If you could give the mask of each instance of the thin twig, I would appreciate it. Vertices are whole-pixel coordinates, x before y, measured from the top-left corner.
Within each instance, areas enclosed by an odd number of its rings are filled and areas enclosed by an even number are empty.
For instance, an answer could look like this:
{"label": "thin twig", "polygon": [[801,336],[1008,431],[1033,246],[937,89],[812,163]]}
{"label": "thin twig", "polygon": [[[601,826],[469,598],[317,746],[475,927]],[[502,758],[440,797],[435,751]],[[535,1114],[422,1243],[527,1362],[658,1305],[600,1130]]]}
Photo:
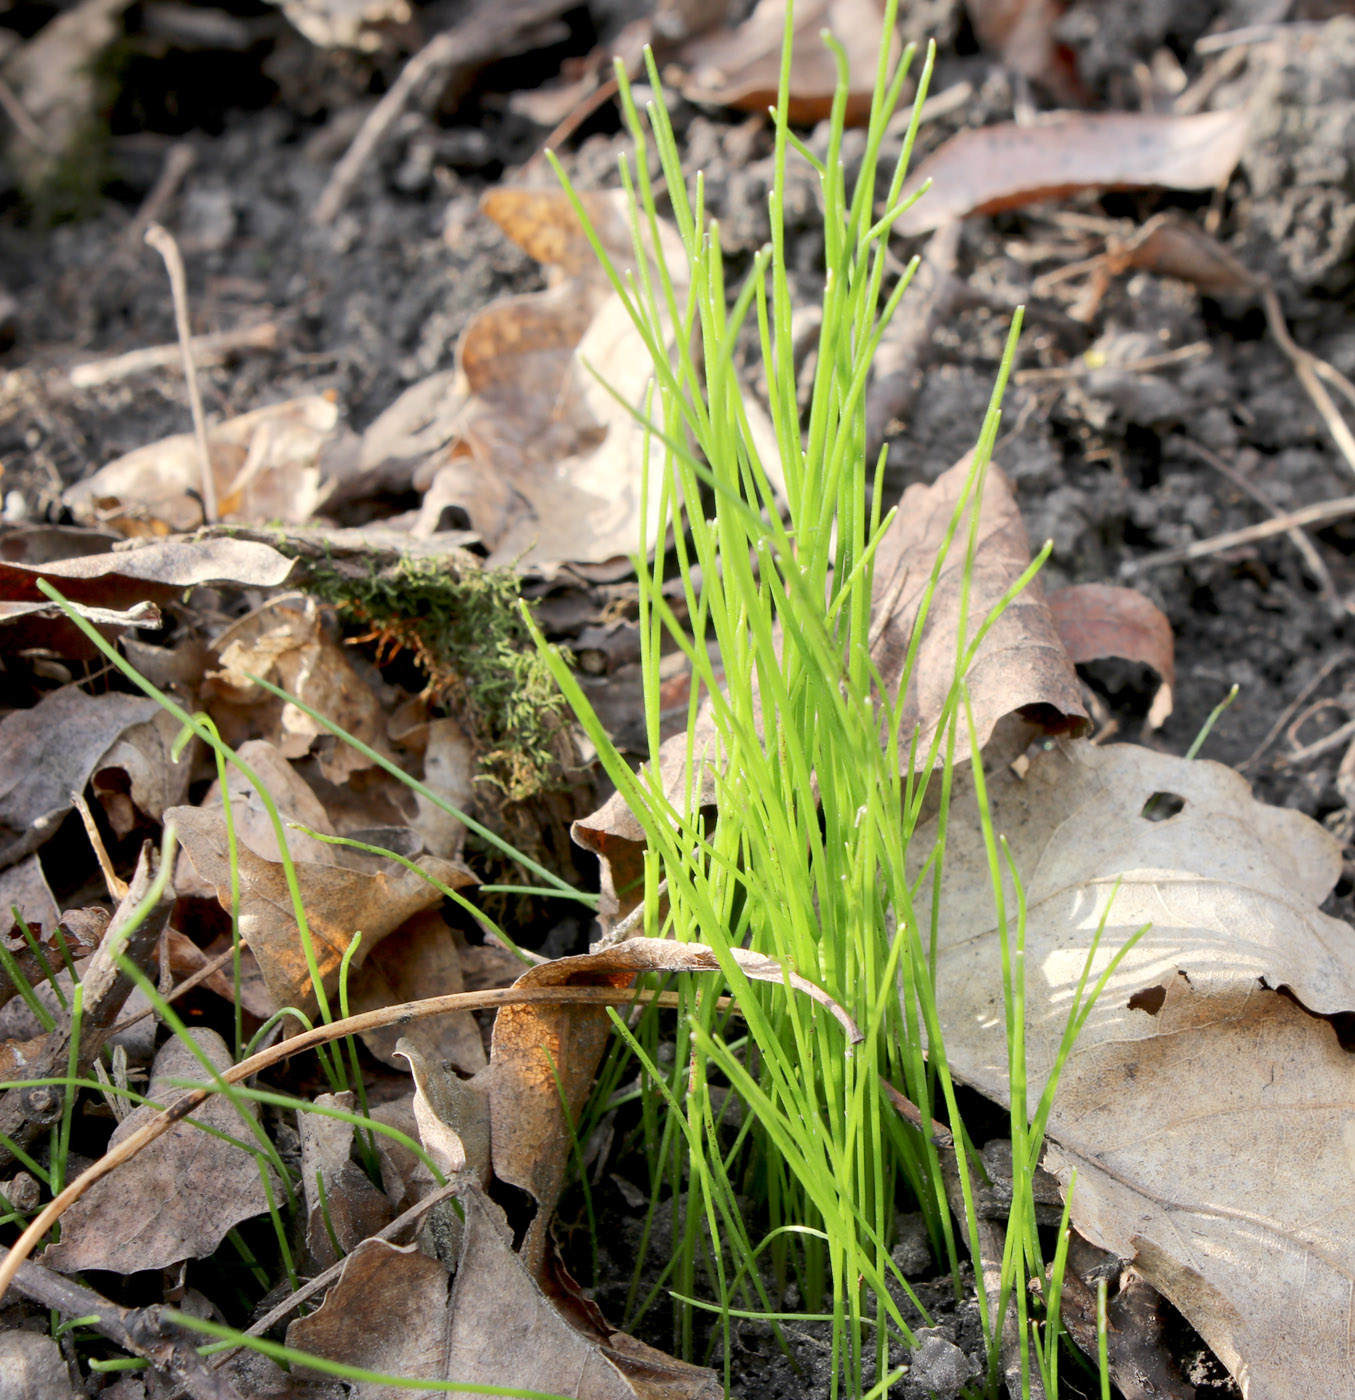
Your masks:
{"label": "thin twig", "polygon": [[21,99],[7,81],[0,77],[0,106],[21,135],[44,154],[54,157],[60,153],[41,129]]}
{"label": "thin twig", "polygon": [[[1188,451],[1226,478],[1276,518],[1282,517],[1283,511],[1268,495],[1245,475],[1202,444],[1184,436],[1180,439]],[[1291,527],[1287,534],[1321,588],[1335,615],[1341,616],[1350,610],[1341,598],[1331,574],[1312,540],[1300,529]]]}
{"label": "thin twig", "polygon": [[1293,528],[1327,525],[1355,514],[1355,494],[1319,503],[1288,512],[1274,519],[1198,541],[1186,546],[1156,552],[1130,562],[1126,571],[1134,573],[1209,556],[1243,545],[1289,533]]}
{"label": "thin twig", "polygon": [[[210,1368],[198,1353],[193,1338],[164,1320],[155,1306],[139,1309],[124,1309],[90,1289],[26,1259],[15,1270],[14,1285],[21,1293],[43,1306],[57,1311],[69,1318],[77,1318],[127,1352],[144,1359],[178,1383],[181,1392],[200,1400],[241,1400],[238,1392],[229,1379]],[[0,1257],[8,1265],[7,1251],[0,1245]]]}
{"label": "thin twig", "polygon": [[[165,368],[182,359],[182,347],[178,342],[144,348],[113,357],[85,362],[71,368],[67,375],[72,388],[86,389],[122,380],[135,375]],[[190,348],[195,364],[200,367],[223,362],[231,354],[248,350],[270,351],[276,349],[279,341],[279,324],[273,320],[259,324],[191,337]]]}
{"label": "thin twig", "polygon": [[176,323],[200,460],[202,504],[205,524],[213,524],[217,517],[217,499],[204,413],[193,354],[191,330],[188,311],[186,277],[182,257],[176,242],[166,229],[158,223],[151,222],[144,235],[144,241],[160,253],[165,263],[170,282]]}
{"label": "thin twig", "polygon": [[1280,715],[1259,745],[1247,759],[1238,765],[1238,772],[1245,772],[1259,761],[1322,682],[1334,671],[1355,657],[1355,653],[1348,648],[1342,648],[1326,660]]}
{"label": "thin twig", "polygon": [[1350,469],[1355,472],[1355,436],[1330,397],[1322,380],[1329,376],[1322,371],[1331,369],[1324,361],[1301,347],[1293,340],[1273,286],[1266,284],[1261,294],[1269,328],[1278,345],[1287,357]]}
{"label": "thin twig", "polygon": [[[504,988],[453,994],[394,1005],[319,1026],[254,1055],[222,1072],[224,1084],[239,1083],[284,1060],[337,1038],[450,1012],[527,1005],[625,1006],[635,1003],[653,1003],[675,1009],[682,1003],[678,995],[630,988],[558,987]],[[27,1258],[67,1209],[99,1181],[199,1108],[219,1087],[216,1082],[187,1092],[113,1147],[61,1191],[25,1229],[0,1267],[0,1299],[10,1286],[20,1262]],[[722,1010],[734,1007],[733,999],[722,996],[716,1004]]]}
{"label": "thin twig", "polygon": [[1196,54],[1205,55],[1231,48],[1267,43],[1290,37],[1302,37],[1319,33],[1327,26],[1323,21],[1289,21],[1279,23],[1257,24],[1204,36],[1195,41],[1194,48]]}
{"label": "thin twig", "polygon": [[151,189],[119,238],[120,249],[133,252],[152,224],[158,222],[197,159],[194,148],[187,141],[176,141],[166,152],[161,169]]}

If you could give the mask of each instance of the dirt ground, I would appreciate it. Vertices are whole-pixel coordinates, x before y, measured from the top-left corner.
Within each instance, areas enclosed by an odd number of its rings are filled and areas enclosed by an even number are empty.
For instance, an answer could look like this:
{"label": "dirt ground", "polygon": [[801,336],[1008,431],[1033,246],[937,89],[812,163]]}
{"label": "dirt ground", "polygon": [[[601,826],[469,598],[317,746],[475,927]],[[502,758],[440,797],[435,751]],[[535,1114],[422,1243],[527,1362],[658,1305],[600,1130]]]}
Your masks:
{"label": "dirt ground", "polygon": [[[1086,668],[1102,724],[1151,747],[1182,754],[1234,684],[1239,695],[1214,728],[1203,753],[1242,769],[1264,799],[1311,814],[1346,843],[1350,862],[1330,909],[1348,918],[1355,906],[1355,775],[1342,772],[1355,710],[1355,514],[1310,531],[1309,555],[1284,534],[1186,562],[1152,563],[1155,554],[1351,493],[1351,471],[1252,296],[1207,294],[1185,282],[1133,269],[1112,277],[1088,320],[1069,315],[1087,279],[1052,277],[1162,212],[1179,211],[1209,230],[1253,274],[1270,278],[1296,344],[1355,378],[1355,5],[1268,5],[1259,0],[1155,0],[1112,6],[1073,0],[1057,24],[1087,105],[1113,110],[1208,78],[1216,106],[1251,101],[1256,114],[1248,147],[1224,191],[1091,193],[964,222],[953,252],[951,296],[887,424],[889,491],[934,478],[974,443],[1013,306],[1028,314],[996,458],[1013,479],[1032,539],[1054,541],[1046,583],[1125,581],[1145,591],[1169,616],[1176,639],[1175,709],[1159,730],[1145,727],[1157,680],[1143,668],[1108,662]],[[134,35],[112,109],[106,180],[80,219],[44,224],[0,174],[0,292],[11,298],[0,365],[0,454],[5,523],[61,519],[60,490],[119,454],[189,426],[186,392],[177,371],[76,391],[63,377],[71,363],[174,340],[174,317],[160,264],[132,224],[176,143],[192,151],[193,165],[158,215],[182,243],[198,333],[276,321],[278,347],[203,372],[207,413],[225,417],[299,393],[331,392],[359,431],[411,384],[451,364],[465,320],[494,297],[541,287],[540,269],[477,213],[479,196],[496,182],[521,179],[546,132],[512,106],[513,93],[549,80],[626,17],[609,3],[569,10],[522,54],[486,64],[454,102],[405,114],[331,226],[309,218],[335,162],[400,59],[326,53],[299,37],[268,4],[224,0],[218,10],[244,26],[243,49],[155,39],[150,0],[129,21]],[[761,221],[771,174],[771,132],[760,118],[676,101],[673,118],[691,169],[703,169],[734,279],[766,234]],[[961,95],[922,129],[919,157],[957,131],[1059,104],[983,49],[959,0],[904,5],[906,30],[939,41],[933,94]],[[791,1373],[764,1333],[741,1336],[735,1393],[765,1397],[825,1395],[820,1343],[809,1329],[797,1345],[806,1369]],[[621,139],[614,105],[605,103],[561,149],[566,166],[582,186],[612,186]],[[811,180],[797,184],[790,248],[797,277],[811,289],[821,258]],[[1306,22],[1281,41],[1202,56],[1200,36],[1282,18]],[[607,1184],[597,1205],[619,1213],[616,1258],[627,1263],[627,1193]],[[53,7],[31,3],[0,15],[18,37],[35,31]],[[973,1350],[972,1298],[947,1317],[954,1340]],[[1218,1369],[1199,1361],[1200,1396],[1229,1393]],[[561,614],[556,636],[570,642],[590,619]],[[1188,1369],[1198,1348],[1182,1327],[1174,1344]],[[927,240],[897,240],[901,261]]]}

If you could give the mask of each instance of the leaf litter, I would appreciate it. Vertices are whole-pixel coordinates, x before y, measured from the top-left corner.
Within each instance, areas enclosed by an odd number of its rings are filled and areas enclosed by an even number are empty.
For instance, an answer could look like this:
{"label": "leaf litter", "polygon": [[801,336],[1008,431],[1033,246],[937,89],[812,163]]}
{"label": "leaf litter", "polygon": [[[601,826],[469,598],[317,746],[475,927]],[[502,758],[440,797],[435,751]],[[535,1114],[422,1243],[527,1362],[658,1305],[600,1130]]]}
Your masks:
{"label": "leaf litter", "polygon": [[[1173,1298],[1247,1388],[1279,1396],[1328,1387],[1344,1361],[1333,1319],[1351,1268],[1341,1182],[1348,1173],[1349,1068],[1329,1018],[1351,1011],[1350,929],[1315,912],[1338,871],[1333,844],[1305,819],[1257,804],[1225,769],[1057,736],[1085,722],[1073,664],[1108,654],[1148,663],[1171,694],[1172,650],[1149,603],[1126,596],[1026,593],[983,643],[970,681],[993,798],[1029,893],[1027,962],[1035,1072],[1085,946],[1118,882],[1104,954],[1149,915],[1154,925],[1120,967],[1069,1065],[1051,1124],[1050,1164],[1063,1180],[1077,1167],[1073,1222]],[[299,1138],[309,1267],[352,1248],[326,1304],[287,1332],[305,1349],[385,1370],[554,1388],[563,1369],[588,1375],[575,1394],[645,1394],[632,1373],[665,1374],[663,1393],[708,1394],[709,1374],[636,1349],[559,1288],[547,1233],[568,1156],[560,1086],[573,1116],[591,1085],[606,1025],[599,1010],[515,1008],[497,1021],[488,1069],[481,1032],[465,1011],[403,1052],[386,1035],[369,1043],[384,1062],[421,1058],[414,1099],[373,1113],[419,1124],[427,1150],[456,1173],[468,1227],[455,1280],[436,1253],[371,1238],[424,1175],[383,1147],[381,1188],[355,1159],[351,1126],[302,1114]],[[456,373],[419,384],[404,423],[351,439],[333,400],[296,400],[222,435],[218,491],[238,520],[308,522],[332,493],[359,493],[407,453],[423,506],[404,526],[430,541],[461,511],[494,557],[548,573],[562,563],[614,569],[640,536],[635,471],[616,489],[618,467],[640,467],[633,415],[601,397],[586,368],[644,360],[593,308],[610,297],[559,198],[508,191],[489,210],[561,279],[546,292],[502,303],[462,337]],[[54,657],[85,659],[89,645],[38,601],[36,577],[52,578],[112,633],[129,627],[141,602],[176,603],[188,586],[251,589],[179,658],[138,653],[177,673],[176,695],[205,707],[262,772],[289,817],[324,835],[350,830],[372,762],[249,679],[265,674],[358,733],[380,757],[418,767],[386,722],[391,690],[334,640],[323,611],[304,599],[266,597],[293,568],[282,552],[241,540],[178,539],[115,552],[97,532],[65,559],[13,562],[0,573]],[[41,865],[75,791],[91,786],[116,841],[173,818],[188,852],[174,921],[218,936],[232,897],[223,809],[201,744],[173,760],[177,729],[136,698],[64,685],[5,718],[16,788],[8,871],[47,948],[59,909]],[[248,1154],[183,1123],[106,1178],[64,1216],[63,1240],[43,1258],[113,1258],[63,1266],[135,1270],[213,1250],[213,1225],[261,1214],[262,1177]],[[329,991],[354,931],[364,936],[350,991],[355,1010],[464,986],[462,955],[499,951],[459,947],[433,893],[407,869],[326,844],[289,829]],[[1042,131],[1052,164],[1002,184],[1016,133],[993,132],[961,181],[943,161],[927,218],[1012,206],[1068,188],[1219,184],[1236,162],[1236,114],[1108,126],[1080,114]],[[947,1043],[956,1073],[1001,1100],[1006,1063],[987,1008],[964,995],[999,983],[972,974],[994,945],[980,851],[953,839],[942,890],[940,975],[957,983]],[[269,1008],[314,1002],[275,834],[251,787],[230,775],[246,962],[263,971]],[[70,495],[68,505],[100,529],[158,536],[201,520],[184,444],[169,440]],[[877,663],[894,675],[955,477],[915,493],[882,559]],[[469,1128],[429,1110],[445,1059],[483,1088],[496,1178],[522,1186],[536,1201],[524,1237],[455,1148]],[[995,471],[984,494],[971,621],[1008,588],[1029,558],[1012,494]],[[408,803],[382,838],[452,887],[473,888],[459,858],[466,827],[423,799]],[[638,966],[701,966],[699,950],[632,939],[590,958],[553,960],[520,984],[627,984]],[[943,574],[939,606],[928,620],[911,717],[929,735],[957,632],[954,578]],[[473,779],[455,734],[428,730],[422,772],[463,800]],[[754,48],[725,34],[715,102],[759,101]],[[88,743],[40,748],[52,698],[89,700]],[[1014,770],[999,748],[1013,713],[1043,722],[1045,736]],[[1176,274],[1190,263],[1163,235],[1123,264]],[[105,960],[89,987],[106,1031],[126,998]],[[202,1070],[173,1039],[157,1055],[149,1089]],[[1113,161],[1082,159],[1089,128],[1138,136]],[[168,913],[138,954],[191,961]],[[580,823],[605,854],[626,843],[625,812]],[[32,1053],[61,1073],[68,1058],[60,1027],[33,1037]],[[525,1321],[531,1345],[486,1351],[509,1317]],[[557,452],[571,465],[565,487],[542,486],[542,463]],[[1155,823],[1143,811],[1159,793],[1184,800],[1181,812]],[[1215,262],[1192,276],[1205,289],[1237,285]],[[204,1029],[193,1030],[220,1069],[235,1058]],[[225,1131],[240,1131],[238,1111],[218,1097],[194,1116],[222,1110]],[[599,520],[590,472],[607,482],[612,516]],[[140,1205],[167,1192],[181,1199],[150,1219]],[[219,1176],[227,1205],[207,1205],[200,1187]],[[795,79],[809,115],[820,98],[804,73]],[[318,1095],[316,1105],[352,1109],[353,1098]]]}

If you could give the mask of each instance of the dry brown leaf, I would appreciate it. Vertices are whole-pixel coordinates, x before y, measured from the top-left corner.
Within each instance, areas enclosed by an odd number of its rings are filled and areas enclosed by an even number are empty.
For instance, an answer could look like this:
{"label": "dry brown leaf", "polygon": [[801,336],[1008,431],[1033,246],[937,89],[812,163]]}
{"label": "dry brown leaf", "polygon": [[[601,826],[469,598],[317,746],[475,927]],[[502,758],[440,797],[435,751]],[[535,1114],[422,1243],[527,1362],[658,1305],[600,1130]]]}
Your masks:
{"label": "dry brown leaf", "polygon": [[975,35],[982,47],[999,55],[1004,67],[1039,84],[1066,105],[1078,105],[1087,97],[1077,77],[1073,52],[1055,38],[1054,27],[1066,8],[1065,0],[966,0],[966,6]]}
{"label": "dry brown leaf", "polygon": [[1238,162],[1247,140],[1248,120],[1245,111],[1224,111],[1185,115],[1141,113],[1065,113],[1034,125],[1007,123],[963,131],[946,142],[917,168],[904,186],[905,199],[930,180],[930,190],[896,221],[893,229],[904,235],[922,234],[969,215],[1017,208],[1085,190],[1155,187],[1208,190],[1223,185]]}
{"label": "dry brown leaf", "polygon": [[[39,857],[32,853],[0,873],[0,928],[12,927],[12,910],[16,907],[32,931],[49,934],[61,919],[60,910],[48,885]],[[6,999],[3,989],[8,986],[7,974],[0,970],[0,1001]],[[39,981],[42,975],[36,966],[31,981]]]}
{"label": "dry brown leaf", "polygon": [[75,1400],[78,1393],[72,1388],[66,1362],[56,1340],[39,1332],[15,1329],[0,1331],[0,1396],[17,1400]]}
{"label": "dry brown leaf", "polygon": [[[286,401],[247,413],[207,429],[220,520],[265,524],[278,521],[301,524],[310,520],[321,500],[329,461],[335,460],[349,439],[339,424],[338,405],[326,396],[316,395]],[[201,468],[195,436],[179,434],[134,450],[67,489],[62,498],[78,522],[106,526],[129,536],[158,536],[195,529],[204,523],[200,494]]]}
{"label": "dry brown leaf", "polygon": [[[455,1230],[455,1281],[448,1301],[446,1268],[417,1251],[367,1242],[356,1251],[318,1312],[288,1328],[288,1344],[340,1361],[411,1378],[519,1388],[595,1400],[711,1400],[723,1393],[713,1372],[678,1362],[606,1327],[596,1310],[570,1305],[542,1285],[517,1253],[503,1211],[486,1196],[482,1183],[488,1173],[488,1123],[481,1088],[424,1061],[406,1042],[402,1045],[416,1078],[415,1111],[424,1148],[456,1182],[465,1217],[464,1230]],[[387,1400],[388,1390],[375,1384],[361,1387],[362,1400]]]}
{"label": "dry brown leaf", "polygon": [[302,35],[318,47],[350,49],[363,53],[377,53],[388,44],[388,30],[410,24],[412,14],[408,0],[268,0],[280,7],[288,19]]}
{"label": "dry brown leaf", "polygon": [[[350,1122],[320,1113],[300,1112],[297,1118],[301,1149],[301,1182],[306,1205],[306,1244],[311,1272],[319,1272],[336,1262],[335,1241],[342,1253],[350,1253],[364,1240],[385,1227],[393,1217],[387,1197],[373,1185],[361,1167],[351,1159],[355,1126]],[[316,1109],[333,1108],[352,1114],[359,1111],[355,1093],[348,1091],[338,1094],[321,1094],[315,1100]],[[323,1182],[323,1197],[318,1183]]]}
{"label": "dry brown leaf", "polygon": [[71,792],[81,792],[107,752],[129,728],[149,721],[159,708],[152,699],[112,692],[92,697],[73,684],[52,692],[30,709],[13,711],[0,720],[0,867],[36,850],[55,833],[60,821],[72,808]]}
{"label": "dry brown leaf", "polygon": [[[340,1277],[316,1312],[292,1322],[286,1331],[287,1346],[332,1360],[386,1374],[433,1380],[445,1379],[450,1277],[447,1268],[412,1245],[400,1246],[369,1238],[348,1256]],[[426,1391],[367,1382],[354,1384],[352,1394],[360,1400],[427,1400],[448,1395],[446,1391]]]}
{"label": "dry brown leaf", "polygon": [[[43,1264],[67,1272],[102,1268],[128,1274],[210,1254],[235,1224],[268,1210],[268,1199],[255,1155],[197,1127],[192,1120],[177,1124],[112,1173],[98,1181],[62,1215],[62,1240],[44,1253]],[[206,1080],[202,1064],[181,1040],[175,1037],[157,1053],[148,1096],[162,1105],[178,1095],[171,1079]],[[257,1120],[258,1106],[243,1100],[238,1112],[225,1095],[215,1095],[195,1112],[192,1119],[252,1143],[253,1134],[240,1115]],[[223,1040],[211,1030],[196,1027],[191,1033],[198,1047],[219,1072],[229,1068],[233,1059]],[[143,1105],[116,1128],[109,1143],[114,1147],[157,1112]]]}
{"label": "dry brown leaf", "polygon": [[166,809],[185,802],[192,769],[192,749],[185,751],[176,762],[171,752],[183,726],[167,711],[158,708],[150,720],[127,730],[105,755],[92,777],[92,785],[119,840],[130,834],[141,818],[159,823]]}
{"label": "dry brown leaf", "polygon": [[[349,1010],[355,1014],[418,999],[465,991],[457,943],[439,911],[431,909],[408,920],[400,930],[383,940],[350,981]],[[363,1042],[376,1058],[397,1068],[397,1041],[407,1039],[430,1061],[449,1064],[468,1076],[486,1065],[486,1053],[478,1022],[471,1012],[453,1012],[443,1016],[422,1018],[406,1026],[389,1026],[361,1033]]]}
{"label": "dry brown leaf", "polygon": [[1148,720],[1150,727],[1159,728],[1172,711],[1174,680],[1174,642],[1170,622],[1157,606],[1135,589],[1103,584],[1080,584],[1057,590],[1046,598],[1060,639],[1074,665],[1114,657],[1146,664],[1160,676],[1161,686],[1151,705]]}
{"label": "dry brown leaf", "polygon": [[[440,904],[443,895],[411,869],[360,852],[325,846],[330,863],[298,860],[295,870],[320,976],[327,992],[334,991],[343,954],[357,931],[364,935],[354,962],[359,966],[380,941],[414,915]],[[282,863],[260,856],[242,842],[238,849],[241,929],[258,963],[276,1007],[294,1005],[312,1013],[317,1004]],[[213,888],[224,909],[230,907],[231,869],[226,825],[222,811],[182,807],[167,812],[198,875]],[[416,862],[422,870],[452,889],[475,883],[466,868],[428,856]],[[331,863],[341,849],[345,864]]]}
{"label": "dry brown leaf", "polygon": [[[528,1269],[539,1278],[545,1255],[546,1231],[561,1189],[569,1157],[570,1132],[562,1114],[562,1099],[571,1122],[578,1121],[611,1025],[602,1007],[529,1005],[501,1007],[495,1020],[489,1077],[494,1172],[497,1177],[528,1192],[538,1203],[538,1212],[529,1227],[521,1252]],[[707,972],[720,970],[714,954],[705,945],[649,938],[632,938],[591,954],[558,959],[529,970],[513,985],[520,987],[583,985],[626,987],[637,972],[657,970]],[[785,984],[816,1001],[855,1040],[861,1036],[847,1014],[815,986],[764,955],[736,949],[730,954],[748,978]]]}
{"label": "dry brown leaf", "polygon": [[328,729],[295,706],[268,693],[249,678],[251,674],[279,686],[376,750],[388,753],[384,717],[377,697],[354,669],[351,653],[325,628],[321,606],[309,596],[290,594],[273,599],[227,628],[213,643],[214,665],[203,678],[202,699],[225,739],[237,746],[251,738],[266,738],[291,760],[315,751],[323,776],[338,784],[371,763],[353,747],[336,740]]}
{"label": "dry brown leaf", "polygon": [[[837,81],[836,61],[819,36],[825,27],[842,43],[847,53],[849,81],[847,116],[850,123],[863,123],[868,116],[877,73],[883,18],[883,8],[874,0],[811,0],[810,4],[797,5],[789,96],[789,120],[798,124],[817,122],[829,116]],[[728,106],[763,113],[777,101],[786,0],[759,0],[751,15],[737,27],[699,36],[684,46],[679,55],[689,74],[680,91],[689,101]],[[890,65],[897,63],[902,48],[896,34],[892,40]]]}
{"label": "dry brown leaf", "polygon": [[[1037,576],[1007,608],[986,636],[966,676],[979,746],[983,748],[1000,718],[1019,710],[1053,733],[1079,728],[1086,720],[1076,674],[1064,650]],[[887,693],[898,689],[916,619],[937,554],[969,476],[969,462],[963,459],[929,486],[911,485],[902,497],[897,518],[883,539],[876,557],[872,655]],[[927,617],[902,718],[903,756],[908,753],[908,736],[917,727],[919,763],[924,761],[953,683],[967,553],[969,507],[938,581]],[[976,550],[969,591],[967,636],[973,636],[996,604],[1029,564],[1030,550],[1020,512],[1005,476],[990,464],[985,477]],[[962,720],[954,760],[962,762],[970,753],[969,735]]]}
{"label": "dry brown leaf", "polygon": [[[1092,980],[1139,926],[1152,921],[1096,1002],[1068,1062],[1050,1117],[1050,1163],[1065,1183],[1077,1167],[1071,1220],[1093,1242],[1126,1258],[1184,1313],[1251,1395],[1276,1400],[1346,1392],[1351,1374],[1346,1320],[1355,1270],[1355,1204],[1348,1187],[1355,1120],[1355,1073],[1325,1016],[1355,1009],[1355,931],[1317,910],[1341,871],[1338,844],[1309,818],[1255,802],[1242,778],[1218,764],[1167,757],[1139,748],[1067,741],[1032,755],[1023,780],[1004,764],[989,775],[994,829],[1006,836],[1026,890],[1026,1039],[1032,1102],[1047,1080],[1092,937],[1107,918]],[[982,835],[968,774],[958,775],[948,829],[941,898],[937,990],[949,1063],[957,1076],[1000,1101],[1008,1094],[1000,952]],[[1185,806],[1166,821],[1143,816],[1145,804],[1158,793],[1177,794]],[[916,913],[926,927],[930,902],[925,889]],[[916,849],[931,849],[925,829]]]}

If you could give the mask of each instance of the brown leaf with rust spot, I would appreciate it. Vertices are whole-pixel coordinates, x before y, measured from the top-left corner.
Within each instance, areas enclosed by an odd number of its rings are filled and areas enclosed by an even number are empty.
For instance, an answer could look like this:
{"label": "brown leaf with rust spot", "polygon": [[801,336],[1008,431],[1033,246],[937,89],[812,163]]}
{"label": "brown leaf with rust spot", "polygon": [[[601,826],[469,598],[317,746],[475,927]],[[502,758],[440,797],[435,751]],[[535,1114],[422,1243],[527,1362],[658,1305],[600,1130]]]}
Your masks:
{"label": "brown leaf with rust spot", "polygon": [[[1076,673],[1063,647],[1037,575],[990,628],[966,675],[980,749],[1000,719],[1018,710],[1051,732],[1069,732],[1086,722]],[[887,693],[898,688],[931,571],[971,472],[966,458],[929,485],[909,486],[877,553],[871,654]],[[938,727],[954,678],[965,578],[971,502],[942,569],[924,627],[909,690],[902,707],[902,759],[906,760],[911,732],[918,731],[918,763],[922,763]],[[992,464],[985,474],[974,563],[969,582],[967,636],[973,637],[990,612],[1030,563],[1030,550],[1020,512],[1005,476]],[[957,764],[970,756],[969,735],[962,718],[954,756]]]}
{"label": "brown leaf with rust spot", "polygon": [[[528,1005],[501,1007],[496,1018],[488,1073],[492,1128],[493,1167],[496,1177],[529,1192],[538,1201],[538,1213],[529,1228],[521,1251],[528,1268],[538,1277],[542,1266],[547,1228],[561,1189],[569,1157],[570,1134],[560,1106],[563,1099],[570,1123],[578,1121],[611,1025],[603,1008],[560,1005]],[[653,970],[715,972],[721,968],[713,952],[704,945],[649,938],[632,938],[590,954],[558,959],[529,970],[514,985],[518,987],[574,986],[628,986],[636,973]],[[850,1017],[818,988],[764,955],[737,949],[730,954],[748,979],[783,983],[812,999],[840,1024],[850,1041],[861,1037]]]}
{"label": "brown leaf with rust spot", "polygon": [[1143,113],[1062,113],[1055,119],[1032,125],[1005,123],[964,131],[947,141],[915,170],[904,187],[904,199],[930,181],[928,192],[895,222],[894,231],[905,236],[927,233],[948,222],[974,214],[1008,210],[1086,190],[1146,188],[1209,189],[1221,186],[1233,171],[1245,147],[1249,124],[1246,112],[1236,110],[1184,115]]}

